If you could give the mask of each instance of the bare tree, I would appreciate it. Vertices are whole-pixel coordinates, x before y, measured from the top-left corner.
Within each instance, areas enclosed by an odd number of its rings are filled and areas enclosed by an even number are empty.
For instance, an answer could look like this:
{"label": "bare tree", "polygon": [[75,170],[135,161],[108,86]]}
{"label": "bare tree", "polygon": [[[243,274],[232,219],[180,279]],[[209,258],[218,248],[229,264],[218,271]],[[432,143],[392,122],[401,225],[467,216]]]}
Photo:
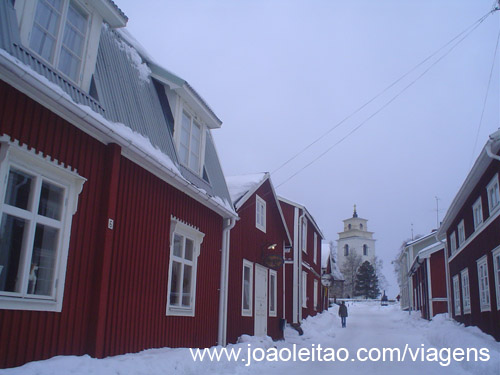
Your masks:
{"label": "bare tree", "polygon": [[346,257],[341,269],[345,279],[344,290],[345,294],[348,294],[351,298],[354,293],[354,287],[356,279],[356,276],[358,269],[362,263],[362,257],[357,254],[356,250],[352,249]]}
{"label": "bare tree", "polygon": [[373,266],[374,267],[378,281],[378,285],[379,289],[383,290],[387,289],[389,284],[388,283],[386,278],[382,271],[383,269],[383,260],[376,256],[374,257]]}

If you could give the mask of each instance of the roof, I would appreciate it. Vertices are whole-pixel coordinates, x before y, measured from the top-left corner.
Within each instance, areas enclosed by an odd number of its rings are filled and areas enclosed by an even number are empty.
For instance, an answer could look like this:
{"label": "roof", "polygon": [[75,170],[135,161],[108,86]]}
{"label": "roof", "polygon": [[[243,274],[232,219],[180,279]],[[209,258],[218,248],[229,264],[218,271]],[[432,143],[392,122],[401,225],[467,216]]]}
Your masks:
{"label": "roof", "polygon": [[10,1],[0,1],[0,71],[2,78],[20,90],[37,99],[64,108],[65,113],[59,113],[105,143],[114,142],[122,146],[122,152],[129,157],[162,178],[166,178],[169,183],[225,217],[236,217],[210,131],[207,132],[205,152],[205,169],[206,179],[191,172],[179,164],[172,136],[172,119],[167,115],[168,100],[161,96],[151,76],[151,70],[134,48],[121,38],[119,33],[103,23],[98,51],[95,71],[93,76],[95,92],[93,97],[65,79],[56,71],[21,46],[15,10]]}
{"label": "roof", "polygon": [[330,247],[329,243],[322,242],[321,247],[321,255],[322,253],[321,264],[322,268],[327,268],[328,264],[328,262],[330,262],[331,270],[331,274],[334,278],[334,280],[345,280],[344,276],[343,275],[338,266],[338,263],[335,262],[335,258],[333,253],[331,253]]}
{"label": "roof", "polygon": [[291,244],[292,240],[279,202],[270,177],[270,173],[267,172],[263,173],[259,173],[235,176],[230,176],[226,178],[228,189],[230,193],[232,201],[237,212],[249,198],[267,181],[269,181],[270,187],[282,220],[282,222],[286,232],[289,244]]}
{"label": "roof", "polygon": [[451,204],[446,214],[438,231],[438,235],[441,239],[446,236],[446,232],[452,223],[467,199],[479,182],[479,181],[493,160],[488,154],[490,152],[493,154],[498,155],[500,148],[500,129],[490,135],[488,140],[480,153],[473,166]]}
{"label": "roof", "polygon": [[281,201],[288,204],[298,208],[304,210],[306,214],[306,216],[312,223],[323,240],[325,238],[321,230],[317,224],[313,217],[309,212],[306,207],[298,203],[292,201],[280,196],[278,196],[279,201]]}

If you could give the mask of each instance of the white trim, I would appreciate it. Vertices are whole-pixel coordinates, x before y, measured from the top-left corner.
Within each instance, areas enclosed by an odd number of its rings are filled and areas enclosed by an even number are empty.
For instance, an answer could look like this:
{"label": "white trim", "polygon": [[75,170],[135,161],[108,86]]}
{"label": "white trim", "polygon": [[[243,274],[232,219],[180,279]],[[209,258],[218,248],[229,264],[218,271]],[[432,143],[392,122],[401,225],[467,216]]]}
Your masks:
{"label": "white trim", "polygon": [[[494,212],[499,210],[500,208],[500,186],[498,173],[494,175],[494,176],[487,185],[486,189],[487,191],[488,203],[489,215],[491,216]],[[496,203],[493,207],[490,197],[490,190],[495,187],[493,186],[496,184],[495,195]]]}
{"label": "white trim", "polygon": [[429,257],[425,258],[426,263],[427,275],[427,285],[429,313],[429,319],[432,319],[434,315],[433,313],[432,294],[432,288],[431,271],[430,254]]}
{"label": "white trim", "polygon": [[[25,219],[28,225],[25,234],[27,242],[23,246],[23,250],[19,263],[24,265],[18,277],[21,283],[17,292],[0,292],[1,309],[45,311],[61,312],[62,307],[72,222],[72,217],[76,211],[78,203],[78,197],[81,192],[86,179],[80,176],[69,167],[64,167],[56,160],[52,160],[50,156],[44,156],[33,149],[29,150],[26,145],[20,146],[17,141],[11,142],[8,136],[2,136],[0,140],[0,199],[0,223],[4,212]],[[29,273],[36,223],[40,223],[57,229],[59,233],[53,270],[53,277],[50,296],[42,296],[27,293]],[[31,200],[30,207],[25,210],[5,204],[5,187],[8,182],[8,176],[11,166],[34,176],[34,185],[30,193]],[[61,207],[60,219],[57,220],[39,216],[37,212],[39,200],[33,201],[33,195],[41,190],[42,180],[64,189],[64,194]]]}
{"label": "white trim", "polygon": [[450,252],[452,256],[457,253],[457,240],[456,233],[454,230],[450,235],[450,241],[449,239],[450,247]]}
{"label": "white trim", "polygon": [[313,307],[316,312],[318,309],[318,290],[319,292],[318,284],[318,280],[316,279],[314,279],[313,298]]}
{"label": "white trim", "polygon": [[[277,284],[278,280],[277,273],[275,270],[269,270],[269,316],[272,317],[277,317]],[[274,306],[274,309],[271,309],[272,302],[273,302]],[[274,277],[274,284],[272,281]],[[272,297],[274,297],[272,301],[271,300]]]}
{"label": "white trim", "polygon": [[463,309],[464,315],[466,314],[470,314],[471,312],[470,289],[470,283],[468,269],[467,267],[460,272],[462,287],[462,295]]}
{"label": "white trim", "polygon": [[454,316],[458,316],[462,315],[461,310],[460,292],[459,281],[459,276],[458,274],[453,276],[452,281],[453,279],[453,287],[454,307]]}
{"label": "white trim", "polygon": [[448,260],[448,264],[449,263],[465,248],[480,234],[496,219],[500,216],[500,209],[495,211],[494,215],[489,217],[488,218],[474,233],[470,235],[464,243],[458,248],[454,254],[452,254]]}
{"label": "white trim", "polygon": [[475,202],[472,207],[473,215],[474,229],[475,231],[480,227],[484,220],[482,209],[482,200],[480,196]]}
{"label": "white trim", "polygon": [[[478,284],[479,294],[479,298],[480,308],[481,312],[486,311],[491,311],[491,302],[489,286],[489,278],[488,271],[487,256],[485,255],[476,261],[477,265]],[[485,297],[487,297],[487,301],[482,298],[483,292]],[[481,273],[481,268],[485,271],[483,275]],[[482,279],[485,279],[484,285],[482,282]],[[482,291],[482,285],[486,289]]]}
{"label": "white trim", "polygon": [[[241,315],[244,316],[251,317],[253,314],[253,263],[243,258],[242,274],[241,307]],[[248,297],[249,298],[248,303],[249,307],[246,310],[244,307],[245,280],[245,268],[249,268],[249,272]]]}
{"label": "white trim", "polygon": [[[196,228],[172,216],[170,226],[170,246],[169,261],[168,276],[167,293],[166,316],[184,316],[195,317],[197,269],[197,262],[202,242],[205,235]],[[172,279],[172,266],[174,261],[183,265],[181,272],[183,274],[185,266],[191,266],[190,302],[189,306],[177,306],[171,305],[170,299]],[[182,256],[181,257],[174,255],[174,240],[176,234],[183,239],[183,250],[184,252],[187,240],[193,241],[193,249],[192,260],[189,260]],[[182,305],[182,292],[179,298]],[[184,288],[181,283],[178,288]]]}
{"label": "white trim", "polygon": [[302,306],[303,308],[307,308],[307,273],[306,271],[302,271]]}
{"label": "white trim", "polygon": [[255,222],[256,228],[260,230],[265,233],[266,233],[266,218],[267,214],[266,205],[266,201],[256,194],[255,211]]}
{"label": "white trim", "polygon": [[497,310],[500,310],[500,246],[499,246],[493,250],[492,251],[494,268],[495,284],[496,300],[497,306]]}
{"label": "white trim", "polygon": [[318,241],[318,237],[316,232],[314,232],[313,239],[314,239],[313,250],[313,263],[316,264],[317,264],[318,256],[318,245],[317,247]]}

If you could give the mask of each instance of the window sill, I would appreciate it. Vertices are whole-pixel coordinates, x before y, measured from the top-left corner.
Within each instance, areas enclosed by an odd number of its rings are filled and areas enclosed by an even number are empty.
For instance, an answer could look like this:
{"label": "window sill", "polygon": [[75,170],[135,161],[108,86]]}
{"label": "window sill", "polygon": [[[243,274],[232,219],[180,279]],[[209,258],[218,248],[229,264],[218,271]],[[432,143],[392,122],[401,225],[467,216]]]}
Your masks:
{"label": "window sill", "polygon": [[62,312],[62,302],[58,302],[51,300],[42,300],[22,298],[0,297],[0,305],[2,310],[16,310],[37,311],[58,312]]}
{"label": "window sill", "polygon": [[194,309],[184,309],[171,307],[167,307],[166,315],[169,316],[176,316],[193,317],[195,316],[195,312]]}

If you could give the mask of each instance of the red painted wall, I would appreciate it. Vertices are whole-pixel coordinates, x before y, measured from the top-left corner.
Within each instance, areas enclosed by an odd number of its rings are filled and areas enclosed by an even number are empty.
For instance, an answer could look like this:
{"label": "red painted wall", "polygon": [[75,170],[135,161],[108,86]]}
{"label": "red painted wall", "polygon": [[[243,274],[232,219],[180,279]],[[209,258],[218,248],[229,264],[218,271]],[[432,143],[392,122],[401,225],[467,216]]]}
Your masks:
{"label": "red painted wall", "polygon": [[[243,205],[238,211],[240,219],[231,231],[230,240],[230,264],[229,283],[227,339],[228,343],[234,343],[243,334],[254,335],[254,310],[251,317],[241,316],[243,258],[254,263],[254,286],[253,290],[255,294],[255,264],[264,265],[262,259],[264,253],[283,255],[283,244],[288,242],[286,231],[273,194],[269,180],[267,180],[257,190]],[[279,321],[283,316],[283,266],[277,270],[277,317],[268,317],[267,326],[268,335],[275,339],[282,339],[283,333],[279,327]],[[256,194],[266,201],[266,233],[255,227],[255,210]],[[266,250],[267,246],[277,244],[276,249],[271,251]],[[256,310],[253,302],[252,309]],[[254,301],[254,294],[251,299]]]}
{"label": "red painted wall", "polygon": [[[449,261],[450,277],[451,284],[453,276],[459,274],[461,270],[468,268],[470,285],[471,313],[453,317],[458,321],[467,325],[473,325],[478,326],[481,330],[494,336],[497,341],[500,341],[500,311],[496,309],[496,292],[494,286],[494,274],[493,261],[491,251],[500,245],[500,216],[493,221],[459,253],[455,257]],[[500,162],[493,160],[455,218],[452,225],[447,232],[448,239],[452,231],[457,231],[457,226],[460,221],[464,219],[466,238],[470,237],[474,231],[472,212],[472,206],[479,196],[481,196],[484,221],[488,216],[488,203],[486,187],[495,174],[500,172]],[[480,312],[478,277],[476,260],[487,254],[488,268],[488,276],[490,287],[490,296],[491,312]]]}
{"label": "red painted wall", "polygon": [[[73,218],[62,313],[28,311],[0,310],[0,367],[12,367],[30,361],[48,358],[57,355],[81,355],[86,353],[99,356],[104,356],[138,351],[147,348],[169,346],[211,346],[216,344],[217,336],[220,265],[220,253],[222,238],[222,218],[212,211],[120,155],[118,146],[106,146],[86,134],[3,82],[0,82],[0,132],[77,169],[79,174],[87,179],[79,198],[78,210]],[[198,227],[205,235],[198,261],[195,317],[166,317],[170,221],[171,215]],[[109,214],[114,215],[115,228],[110,234],[105,225]]]}

